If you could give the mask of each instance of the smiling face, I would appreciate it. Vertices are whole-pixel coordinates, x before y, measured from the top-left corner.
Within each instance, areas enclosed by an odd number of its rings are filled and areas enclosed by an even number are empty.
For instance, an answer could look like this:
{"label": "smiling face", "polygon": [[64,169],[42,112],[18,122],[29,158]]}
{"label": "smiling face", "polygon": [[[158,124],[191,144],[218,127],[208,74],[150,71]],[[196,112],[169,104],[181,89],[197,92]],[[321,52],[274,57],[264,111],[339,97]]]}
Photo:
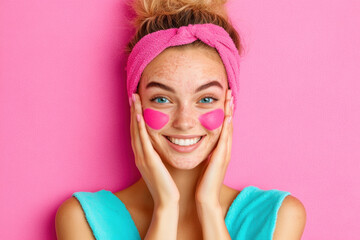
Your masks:
{"label": "smiling face", "polygon": [[[153,60],[145,69],[140,80],[139,91],[145,122],[152,144],[164,162],[178,169],[191,169],[197,166],[208,157],[216,145],[220,135],[223,119],[225,96],[228,87],[226,71],[220,57],[215,49],[197,46],[167,48]],[[195,141],[185,140],[179,140],[185,138],[192,139]],[[190,146],[179,146],[184,144]],[[199,138],[200,141],[194,144]]]}

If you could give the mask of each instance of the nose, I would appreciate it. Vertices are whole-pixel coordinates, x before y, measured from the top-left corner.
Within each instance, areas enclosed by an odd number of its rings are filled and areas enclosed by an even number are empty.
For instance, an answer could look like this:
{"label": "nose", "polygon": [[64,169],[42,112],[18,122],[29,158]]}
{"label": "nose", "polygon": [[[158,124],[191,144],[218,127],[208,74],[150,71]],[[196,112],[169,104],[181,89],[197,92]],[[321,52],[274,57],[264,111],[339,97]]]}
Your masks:
{"label": "nose", "polygon": [[184,106],[180,106],[176,111],[174,115],[173,116],[172,127],[173,127],[179,130],[185,131],[191,129],[195,127],[197,122],[197,117],[196,119],[197,114],[190,108],[192,107]]}

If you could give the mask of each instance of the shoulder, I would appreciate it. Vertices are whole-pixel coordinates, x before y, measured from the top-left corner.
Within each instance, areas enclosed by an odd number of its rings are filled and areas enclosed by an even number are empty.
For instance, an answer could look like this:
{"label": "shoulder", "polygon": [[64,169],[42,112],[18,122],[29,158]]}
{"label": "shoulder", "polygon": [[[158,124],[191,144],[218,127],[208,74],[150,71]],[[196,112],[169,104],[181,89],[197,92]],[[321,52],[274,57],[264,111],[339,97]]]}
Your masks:
{"label": "shoulder", "polygon": [[85,215],[79,202],[75,197],[71,197],[62,203],[56,212],[55,223],[57,239],[61,240],[64,239],[70,240],[73,239],[95,239],[92,233],[92,231],[86,220]]}
{"label": "shoulder", "polygon": [[301,201],[292,195],[288,195],[283,201],[279,209],[277,216],[276,225],[273,237],[274,240],[280,240],[284,239],[289,240],[296,240],[301,239],[305,226],[306,220],[306,213],[305,208]]}

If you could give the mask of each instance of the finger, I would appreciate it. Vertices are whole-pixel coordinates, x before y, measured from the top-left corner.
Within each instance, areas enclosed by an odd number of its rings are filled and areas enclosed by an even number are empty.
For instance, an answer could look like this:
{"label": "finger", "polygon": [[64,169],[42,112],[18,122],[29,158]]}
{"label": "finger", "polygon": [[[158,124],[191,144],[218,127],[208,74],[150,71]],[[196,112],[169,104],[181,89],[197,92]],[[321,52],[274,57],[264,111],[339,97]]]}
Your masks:
{"label": "finger", "polygon": [[138,94],[135,94],[136,102],[135,107],[137,116],[135,117],[140,119],[138,120],[137,118],[138,123],[138,127],[140,138],[141,143],[143,147],[144,154],[146,155],[150,155],[153,153],[154,149],[150,138],[146,129],[145,123],[143,117],[142,111],[141,102],[140,98]]}
{"label": "finger", "polygon": [[231,117],[231,108],[230,104],[232,100],[231,91],[232,90],[228,89],[226,94],[225,107],[224,105],[225,111],[225,115],[222,129],[221,134],[219,139],[219,143],[220,145],[223,144],[225,148],[226,146],[228,141],[229,129],[230,124],[229,121]]}
{"label": "finger", "polygon": [[231,98],[229,106],[229,114],[230,116],[229,121],[227,128],[227,137],[226,135],[227,143],[227,156],[226,158],[228,163],[230,161],[231,155],[232,142],[233,128],[233,117],[234,103],[234,99],[232,95]]}
{"label": "finger", "polygon": [[[231,95],[231,91],[232,90],[228,89],[226,95],[225,104],[224,109],[225,107],[225,115],[223,124],[218,143],[215,150],[214,149],[213,158],[213,164],[217,164],[219,167],[222,166],[226,166],[227,164],[228,147],[229,123],[229,118],[231,117],[230,110]],[[224,158],[226,158],[226,161],[224,161]]]}
{"label": "finger", "polygon": [[131,105],[131,127],[130,125],[131,131],[131,138],[132,146],[136,160],[142,159],[144,155],[142,148],[143,148],[142,145],[140,138],[139,130],[138,125],[136,118],[136,114],[135,105],[131,97],[132,104]]}
{"label": "finger", "polygon": [[234,110],[234,99],[232,99],[231,114],[231,118],[229,126],[229,136],[228,138],[231,143],[232,143],[233,128],[233,124]]}
{"label": "finger", "polygon": [[231,156],[232,143],[233,133],[233,121],[231,121],[229,128],[228,138],[226,139],[228,139],[227,146],[227,158],[226,158],[228,162],[230,162]]}
{"label": "finger", "polygon": [[234,109],[234,99],[232,96],[231,113],[231,118],[229,127],[229,131],[227,139],[228,139],[228,149],[229,155],[228,159],[230,162],[231,154],[232,143],[233,135],[233,125]]}

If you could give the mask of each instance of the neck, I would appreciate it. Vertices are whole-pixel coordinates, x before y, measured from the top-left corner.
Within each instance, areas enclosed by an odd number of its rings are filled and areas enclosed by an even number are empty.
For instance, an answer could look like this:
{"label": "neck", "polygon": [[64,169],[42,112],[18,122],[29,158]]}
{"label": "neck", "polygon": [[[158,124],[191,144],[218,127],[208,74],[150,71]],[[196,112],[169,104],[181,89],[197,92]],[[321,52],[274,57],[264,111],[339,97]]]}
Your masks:
{"label": "neck", "polygon": [[167,168],[175,183],[176,184],[180,194],[180,203],[179,201],[180,210],[187,210],[191,211],[196,210],[195,194],[199,178],[201,178],[202,172],[206,164],[206,159],[196,167],[192,169],[187,170],[179,169],[173,167],[169,165],[166,165]]}
{"label": "neck", "polygon": [[[164,163],[177,187],[179,191],[180,195],[179,208],[180,210],[179,215],[180,219],[185,219],[191,215],[196,214],[196,208],[195,195],[198,181],[202,174],[203,168],[206,167],[206,159],[193,169],[186,170],[180,169],[175,168],[168,164]],[[146,184],[142,177],[138,182],[141,186],[146,196],[145,199],[152,199],[151,194],[146,185]],[[151,204],[153,207],[153,202]]]}

